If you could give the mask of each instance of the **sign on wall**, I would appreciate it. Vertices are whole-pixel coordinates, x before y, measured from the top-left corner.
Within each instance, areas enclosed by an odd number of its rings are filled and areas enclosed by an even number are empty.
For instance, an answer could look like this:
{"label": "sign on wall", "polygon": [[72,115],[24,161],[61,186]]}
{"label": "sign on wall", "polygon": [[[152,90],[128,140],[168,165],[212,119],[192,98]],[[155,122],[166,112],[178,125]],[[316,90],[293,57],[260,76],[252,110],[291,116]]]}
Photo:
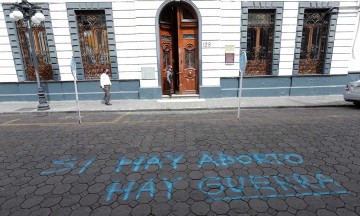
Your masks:
{"label": "sign on wall", "polygon": [[225,45],[225,64],[234,64],[235,46],[233,45]]}
{"label": "sign on wall", "polygon": [[141,67],[141,75],[143,80],[151,80],[155,79],[155,68],[153,67]]}
{"label": "sign on wall", "polygon": [[203,42],[202,44],[203,48],[210,48],[212,46],[211,43],[212,42]]}

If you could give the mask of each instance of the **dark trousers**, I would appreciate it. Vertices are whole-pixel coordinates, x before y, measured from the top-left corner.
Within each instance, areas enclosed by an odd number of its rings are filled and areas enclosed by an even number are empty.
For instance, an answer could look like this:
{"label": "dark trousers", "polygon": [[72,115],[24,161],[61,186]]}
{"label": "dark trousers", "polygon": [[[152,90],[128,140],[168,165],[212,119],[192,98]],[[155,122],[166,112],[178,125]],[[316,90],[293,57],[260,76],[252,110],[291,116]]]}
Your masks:
{"label": "dark trousers", "polygon": [[172,94],[172,82],[170,82],[169,85],[169,95],[171,98]]}
{"label": "dark trousers", "polygon": [[105,103],[109,103],[110,101],[110,86],[104,86],[103,90],[105,93],[104,99]]}

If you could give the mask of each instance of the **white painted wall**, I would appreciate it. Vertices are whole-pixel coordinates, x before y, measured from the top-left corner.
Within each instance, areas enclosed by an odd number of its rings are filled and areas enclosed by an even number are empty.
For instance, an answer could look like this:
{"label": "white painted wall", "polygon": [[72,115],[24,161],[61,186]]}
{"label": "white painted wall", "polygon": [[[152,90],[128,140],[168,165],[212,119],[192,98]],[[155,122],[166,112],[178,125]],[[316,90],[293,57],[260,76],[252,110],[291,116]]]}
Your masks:
{"label": "white painted wall", "polygon": [[[351,41],[353,42],[348,44],[351,46],[351,57],[350,59],[348,71],[351,73],[352,72],[360,72],[360,63],[359,65],[360,59],[360,11],[357,15],[357,19],[356,17],[357,23],[355,29],[355,35],[357,30],[357,34],[356,39],[354,36],[354,41]],[[360,0],[358,1],[358,5],[360,6]]]}
{"label": "white painted wall", "polygon": [[54,36],[55,44],[57,52],[58,61],[61,80],[74,80],[71,70],[70,64],[71,64],[72,53],[71,36],[70,38],[69,24],[67,16],[66,3],[50,3],[49,6],[50,15],[52,20],[52,24]]}
{"label": "white painted wall", "polygon": [[213,2],[198,1],[194,1],[194,3],[198,8],[201,14],[202,26],[202,45],[202,63],[202,82],[203,86],[220,86],[220,77],[211,78],[211,64],[221,64],[221,61],[224,61],[220,54],[222,49],[223,49],[220,42],[221,38],[221,24],[223,20],[221,20],[221,4],[219,4],[219,1]]}
{"label": "white painted wall", "polygon": [[[157,64],[155,19],[159,6],[164,2],[161,0],[112,0],[113,13],[119,75],[119,79],[123,80],[132,79],[140,79],[141,87],[158,87],[158,71]],[[201,13],[202,25],[202,78],[203,86],[220,86],[220,77],[232,77],[238,75],[239,61],[241,5],[241,0],[192,0]],[[346,74],[350,71],[360,71],[360,48],[355,49],[355,59],[352,59],[351,51],[355,35],[355,30],[358,20],[355,8],[357,0],[340,1],[340,11],[336,31],[334,50],[330,74]],[[57,0],[48,0],[49,4],[60,72],[61,80],[72,80],[70,65],[72,53],[71,41],[67,17],[66,4]],[[292,75],[298,10],[298,1],[288,0],[284,2],[284,8],[280,55],[279,76]],[[0,82],[18,82],[2,8],[0,6]],[[235,45],[235,64],[225,64],[225,45]],[[156,80],[141,80],[141,67],[154,67]],[[67,2],[98,2],[101,0],[67,0]],[[12,3],[16,0],[0,0],[0,3]],[[356,47],[360,47],[360,32],[359,34]],[[42,0],[33,0],[32,3],[43,2]],[[354,8],[341,8],[350,6]]]}
{"label": "white painted wall", "polygon": [[280,50],[279,76],[287,76],[292,75],[295,46],[296,32],[297,23],[298,9],[298,2],[284,2],[283,20]]}
{"label": "white painted wall", "polygon": [[18,78],[16,73],[15,66],[12,53],[9,39],[4,16],[3,9],[3,7],[0,7],[0,83],[3,82],[18,82]]}
{"label": "white painted wall", "polygon": [[[335,38],[334,47],[331,66],[330,74],[348,74],[351,57],[351,48],[355,37],[355,33],[357,22],[357,10],[354,9],[357,5],[357,1],[340,1],[340,6],[338,18],[337,22]],[[353,8],[347,8],[349,7],[355,7]]]}
{"label": "white painted wall", "polygon": [[[241,5],[241,1],[222,0],[220,1],[214,1],[210,2],[204,1],[193,1],[199,9],[202,17],[202,63],[202,86],[220,86],[220,77],[229,77],[238,76],[239,72],[239,60],[240,39]],[[235,51],[234,64],[225,64],[225,45],[234,45]]]}

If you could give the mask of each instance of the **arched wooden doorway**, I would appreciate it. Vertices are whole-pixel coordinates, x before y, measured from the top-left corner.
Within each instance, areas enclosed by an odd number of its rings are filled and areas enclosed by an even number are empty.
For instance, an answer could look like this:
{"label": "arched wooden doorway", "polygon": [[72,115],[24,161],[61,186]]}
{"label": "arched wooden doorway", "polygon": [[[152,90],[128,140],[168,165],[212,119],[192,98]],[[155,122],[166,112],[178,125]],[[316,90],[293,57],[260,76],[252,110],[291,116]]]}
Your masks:
{"label": "arched wooden doorway", "polygon": [[199,84],[199,73],[198,24],[198,19],[196,13],[190,6],[185,3],[174,3],[166,6],[160,13],[159,25],[160,37],[159,39],[160,43],[160,66],[161,74],[162,94],[169,94],[169,85],[166,78],[166,69],[168,65],[172,65],[174,74],[173,79],[173,94],[198,94]]}

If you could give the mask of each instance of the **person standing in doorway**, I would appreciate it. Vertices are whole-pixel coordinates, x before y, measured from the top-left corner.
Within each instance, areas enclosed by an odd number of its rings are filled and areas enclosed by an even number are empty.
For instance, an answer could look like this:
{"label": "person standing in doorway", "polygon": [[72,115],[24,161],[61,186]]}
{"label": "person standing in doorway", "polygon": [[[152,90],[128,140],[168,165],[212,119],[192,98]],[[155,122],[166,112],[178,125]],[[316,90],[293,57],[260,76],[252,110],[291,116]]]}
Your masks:
{"label": "person standing in doorway", "polygon": [[173,75],[172,66],[170,65],[167,66],[166,77],[169,84],[169,96],[172,97],[172,79]]}
{"label": "person standing in doorway", "polygon": [[110,102],[110,91],[111,83],[109,75],[109,69],[105,68],[107,69],[103,69],[103,72],[100,77],[100,83],[101,87],[103,90],[105,94],[104,96],[104,100],[106,105],[113,105]]}

